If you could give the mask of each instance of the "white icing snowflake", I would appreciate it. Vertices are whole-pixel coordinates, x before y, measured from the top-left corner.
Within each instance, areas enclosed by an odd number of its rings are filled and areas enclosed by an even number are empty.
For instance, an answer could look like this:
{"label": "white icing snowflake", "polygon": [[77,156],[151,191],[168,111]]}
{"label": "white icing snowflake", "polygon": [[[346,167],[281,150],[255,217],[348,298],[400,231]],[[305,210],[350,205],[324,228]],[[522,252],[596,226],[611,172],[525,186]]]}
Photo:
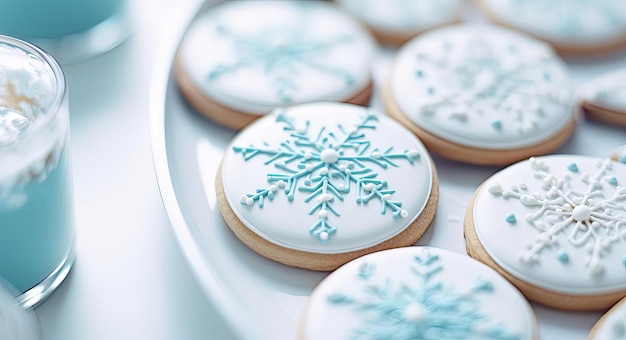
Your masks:
{"label": "white icing snowflake", "polygon": [[[507,45],[497,46],[479,39],[474,40],[457,45],[450,41],[442,41],[438,50],[433,50],[428,53],[418,53],[416,61],[416,79],[429,81],[427,72],[434,69],[437,74],[452,74],[458,79],[453,86],[457,89],[444,96],[438,96],[439,89],[435,87],[427,87],[426,98],[434,97],[419,109],[419,113],[425,116],[446,115],[451,121],[463,124],[470,120],[484,121],[497,131],[507,128],[512,129],[525,136],[536,130],[545,119],[546,114],[543,110],[551,104],[561,106],[569,102],[570,98],[569,90],[555,87],[552,82],[553,72],[559,72],[551,55],[547,54],[525,60],[512,67],[500,61],[505,57],[515,61],[521,47],[512,42]],[[515,127],[507,127],[505,121],[512,121]],[[465,57],[461,60],[457,60],[458,53],[464,53]],[[504,119],[506,115],[513,119]]]}
{"label": "white icing snowflake", "polygon": [[[547,164],[532,157],[528,162],[536,178],[542,181],[542,192],[528,192],[526,184],[515,185],[509,190],[494,182],[487,190],[492,194],[507,199],[511,198],[518,199],[520,203],[528,207],[535,207],[536,211],[525,216],[525,221],[539,232],[534,240],[529,243],[519,259],[525,263],[539,262],[539,256],[545,249],[550,248],[557,250],[557,259],[565,264],[570,262],[570,258],[568,253],[560,249],[559,240],[564,239],[575,247],[585,247],[588,254],[586,258],[586,267],[592,275],[601,275],[605,269],[601,259],[608,253],[615,244],[626,242],[626,187],[620,186],[615,176],[610,175],[613,162],[609,159],[599,161],[597,165],[598,171],[594,174],[580,173],[576,178],[587,187],[585,192],[579,193],[572,189],[573,174],[581,172],[575,162],[568,166],[568,172],[559,178],[550,173]],[[515,223],[516,217],[512,213],[505,219],[510,223]]]}
{"label": "white icing snowflake", "polygon": [[244,194],[241,198],[241,204],[251,206],[257,203],[261,209],[267,199],[272,200],[280,191],[284,191],[289,201],[294,201],[297,191],[307,193],[303,201],[312,205],[308,215],[317,214],[318,220],[309,228],[310,234],[323,243],[327,243],[337,229],[330,221],[333,216],[339,217],[340,213],[332,206],[335,200],[343,201],[346,195],[355,190],[356,195],[356,204],[366,204],[371,200],[379,200],[383,216],[389,209],[393,218],[407,218],[408,212],[402,208],[402,202],[393,200],[392,196],[396,191],[388,188],[387,181],[378,178],[378,174],[372,168],[373,164],[385,170],[388,166],[397,167],[394,159],[403,159],[412,164],[421,157],[417,150],[406,150],[400,153],[393,152],[393,146],[383,150],[376,148],[371,149],[364,130],[375,130],[378,119],[375,114],[366,114],[358,125],[350,130],[338,123],[336,132],[322,128],[314,135],[309,134],[309,121],[302,127],[297,127],[293,119],[282,112],[276,116],[276,122],[284,125],[283,129],[289,136],[276,148],[266,144],[262,146],[232,147],[236,153],[241,153],[245,160],[262,155],[270,157],[263,165],[273,164],[281,173],[267,173],[268,187],[257,189],[255,193]]}

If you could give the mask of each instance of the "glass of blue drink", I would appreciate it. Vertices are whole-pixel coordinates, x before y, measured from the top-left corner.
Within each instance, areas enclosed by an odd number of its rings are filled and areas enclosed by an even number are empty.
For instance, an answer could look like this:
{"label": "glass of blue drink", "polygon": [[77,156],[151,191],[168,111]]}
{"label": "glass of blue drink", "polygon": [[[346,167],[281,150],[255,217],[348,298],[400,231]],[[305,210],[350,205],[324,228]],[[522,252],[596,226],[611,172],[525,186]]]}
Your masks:
{"label": "glass of blue drink", "polygon": [[125,13],[125,0],[2,0],[0,15],[0,34],[11,36],[33,43],[47,51],[62,63],[69,63],[81,60],[107,51],[115,47],[127,38],[129,32],[127,19]]}
{"label": "glass of blue drink", "polygon": [[23,307],[30,308],[44,300],[67,276],[74,259],[73,250],[74,235],[73,218],[73,203],[69,148],[69,119],[68,96],[63,73],[59,65],[51,56],[34,46],[16,39],[0,35],[0,276],[17,290],[17,299]]}

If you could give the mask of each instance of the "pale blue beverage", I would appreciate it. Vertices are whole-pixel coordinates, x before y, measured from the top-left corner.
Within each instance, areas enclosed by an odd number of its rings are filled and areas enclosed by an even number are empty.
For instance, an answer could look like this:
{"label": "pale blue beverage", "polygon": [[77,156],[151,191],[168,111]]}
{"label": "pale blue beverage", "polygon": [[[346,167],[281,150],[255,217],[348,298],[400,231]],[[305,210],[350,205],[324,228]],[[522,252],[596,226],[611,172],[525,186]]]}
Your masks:
{"label": "pale blue beverage", "polygon": [[72,265],[74,234],[73,205],[69,150],[69,110],[64,76],[58,64],[46,53],[31,45],[9,37],[0,36],[0,276],[17,290],[18,300],[24,307],[31,307],[43,301],[64,279]]}
{"label": "pale blue beverage", "polygon": [[128,36],[128,29],[125,14],[125,0],[1,0],[0,9],[0,34],[11,36],[34,43],[61,60],[71,62],[99,53],[104,52],[116,46]]}

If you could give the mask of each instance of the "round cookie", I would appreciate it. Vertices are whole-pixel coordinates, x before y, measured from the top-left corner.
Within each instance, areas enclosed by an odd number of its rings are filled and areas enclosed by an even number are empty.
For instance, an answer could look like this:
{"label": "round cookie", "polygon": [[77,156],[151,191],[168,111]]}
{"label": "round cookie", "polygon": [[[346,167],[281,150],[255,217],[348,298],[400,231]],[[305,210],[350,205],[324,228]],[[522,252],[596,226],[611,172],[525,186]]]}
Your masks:
{"label": "round cookie", "polygon": [[484,182],[476,192],[466,212],[464,229],[468,254],[494,268],[518,287],[527,298],[554,307],[569,310],[599,310],[607,308],[626,295],[626,186],[626,165],[607,159],[576,155],[551,155],[531,159],[514,164],[498,172]]}
{"label": "round cookie", "polygon": [[593,327],[589,335],[589,340],[626,340],[626,298],[624,298],[603,316],[598,321]]}
{"label": "round cookie", "polygon": [[462,2],[458,0],[388,0],[384,1],[374,0],[336,0],[339,5],[367,25],[380,42],[392,45],[401,45],[413,37],[427,30],[435,27],[460,21],[462,6]]}
{"label": "round cookie", "polygon": [[565,66],[548,45],[518,33],[491,25],[463,24],[433,30],[417,37],[401,48],[392,67],[390,79],[383,93],[385,107],[388,113],[419,136],[430,150],[450,159],[474,164],[503,165],[533,156],[551,152],[563,144],[574,130],[575,124],[576,103]]}
{"label": "round cookie", "polygon": [[216,182],[219,209],[226,223],[239,239],[254,251],[273,260],[292,266],[324,271],[331,270],[357,257],[377,250],[410,245],[418,240],[434,218],[438,197],[438,183],[434,165],[422,144],[414,135],[386,116],[377,114],[372,109],[349,104],[326,102],[294,106],[286,109],[277,109],[240,132],[227,149]]}
{"label": "round cookie", "polygon": [[562,54],[584,54],[605,52],[626,46],[626,3],[622,0],[579,0],[575,1],[567,0],[478,0],[479,7],[492,22],[524,31],[550,43]]}
{"label": "round cookie", "polygon": [[316,339],[514,339],[525,340],[538,338],[535,316],[527,301],[511,284],[490,268],[464,255],[438,248],[417,246],[383,251],[361,257],[343,266],[323,280],[314,290],[300,318],[298,340]]}
{"label": "round cookie", "polygon": [[365,27],[333,5],[318,1],[227,1],[204,10],[192,23],[181,42],[175,61],[175,75],[182,93],[192,107],[216,122],[229,128],[239,129],[275,108],[303,103],[319,101],[334,101],[367,104],[371,93],[371,67],[376,51],[375,42]]}
{"label": "round cookie", "polygon": [[582,99],[582,105],[588,117],[615,125],[626,126],[626,68],[622,68],[605,74],[593,79],[584,85],[581,95]]}

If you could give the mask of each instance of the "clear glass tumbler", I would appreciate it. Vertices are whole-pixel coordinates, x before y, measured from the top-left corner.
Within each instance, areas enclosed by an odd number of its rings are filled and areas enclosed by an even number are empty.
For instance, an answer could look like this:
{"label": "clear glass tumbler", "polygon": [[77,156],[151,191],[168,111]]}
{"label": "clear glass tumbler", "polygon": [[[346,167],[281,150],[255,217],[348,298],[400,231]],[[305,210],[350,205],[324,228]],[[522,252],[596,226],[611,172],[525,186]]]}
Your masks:
{"label": "clear glass tumbler", "polygon": [[23,307],[30,308],[44,300],[66,277],[73,263],[74,221],[69,146],[69,118],[68,95],[64,75],[58,63],[49,55],[37,47],[16,39],[0,35],[0,276],[19,291],[17,298]]}
{"label": "clear glass tumbler", "polygon": [[33,43],[47,51],[63,64],[78,61],[107,51],[117,46],[128,37],[129,31],[125,5],[125,0],[2,0],[0,15],[0,34],[11,36]]}

